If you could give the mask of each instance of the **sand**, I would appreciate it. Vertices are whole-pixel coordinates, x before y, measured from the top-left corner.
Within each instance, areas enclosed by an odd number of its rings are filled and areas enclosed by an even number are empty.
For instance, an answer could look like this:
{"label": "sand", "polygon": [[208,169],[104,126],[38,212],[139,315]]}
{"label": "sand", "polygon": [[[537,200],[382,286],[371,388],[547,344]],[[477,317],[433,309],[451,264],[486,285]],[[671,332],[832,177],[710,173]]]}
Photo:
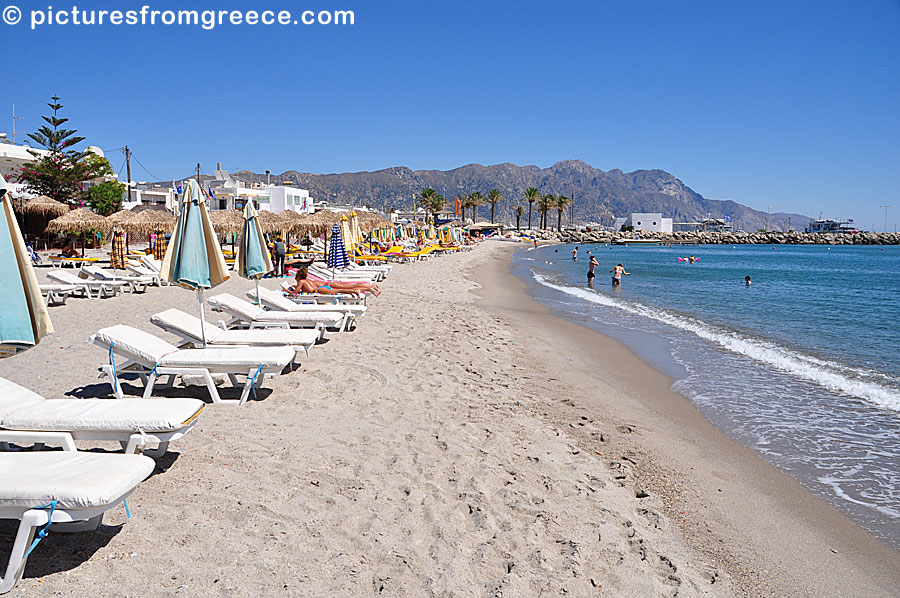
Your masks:
{"label": "sand", "polygon": [[[509,244],[484,243],[473,252],[396,267],[356,331],[330,335],[293,373],[269,381],[246,406],[210,405],[192,434],[172,445],[155,472],[130,498],[131,520],[120,507],[109,513],[100,532],[74,535],[51,534],[32,554],[22,582],[9,596],[557,596],[889,595],[898,584],[897,552],[876,541],[753,454],[720,435],[684,399],[669,390],[669,381],[610,339],[558,319],[527,298],[508,272]],[[199,308],[193,294],[176,288],[152,289],[145,294],[91,301],[77,298],[50,311],[57,331],[33,350],[0,363],[0,375],[51,397],[108,396],[110,386],[96,377],[106,353],[86,341],[98,327],[121,321],[167,337],[149,323],[149,315],[173,306],[192,312]],[[8,555],[15,524],[0,521],[0,551]],[[242,296],[252,283],[235,278],[219,289]],[[203,388],[175,388],[160,395],[206,397]]]}

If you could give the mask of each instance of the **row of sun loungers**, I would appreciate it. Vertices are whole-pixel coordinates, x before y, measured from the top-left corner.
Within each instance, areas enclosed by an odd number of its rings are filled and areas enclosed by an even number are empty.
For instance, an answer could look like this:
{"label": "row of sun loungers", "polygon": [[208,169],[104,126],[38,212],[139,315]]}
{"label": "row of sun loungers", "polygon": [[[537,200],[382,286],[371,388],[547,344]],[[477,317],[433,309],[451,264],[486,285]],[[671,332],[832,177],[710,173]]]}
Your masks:
{"label": "row of sun loungers", "polygon": [[[106,353],[109,361],[100,367],[117,399],[48,399],[0,377],[0,481],[0,518],[18,519],[20,523],[6,570],[0,582],[0,594],[11,590],[21,577],[29,554],[51,526],[56,531],[83,531],[96,529],[106,511],[122,503],[154,469],[153,457],[164,455],[171,441],[178,440],[194,428],[207,403],[193,398],[148,399],[164,378],[170,388],[179,376],[197,376],[204,382],[212,403],[244,404],[269,377],[287,374],[300,354],[307,355],[328,330],[349,331],[366,312],[368,307],[357,297],[308,295],[290,299],[280,291],[260,287],[246,294],[255,304],[223,292],[208,299],[208,304],[224,318],[215,325],[174,308],[153,315],[150,322],[178,338],[173,343],[123,323],[101,329],[89,339]],[[84,278],[59,270],[47,274],[55,283],[43,287],[48,301],[62,302],[73,293],[93,297],[143,291],[150,285],[164,285],[152,260],[128,266],[130,274],[122,276],[91,264],[82,267]],[[319,269],[321,276],[371,281],[382,280],[391,269],[387,267],[356,267],[336,273]],[[75,441],[112,441],[120,443],[125,455],[78,452]],[[240,392],[238,399],[222,399],[213,376],[224,374]],[[15,451],[12,444],[59,445],[64,451]],[[143,385],[142,398],[125,398],[123,385],[137,382]],[[43,505],[49,495],[55,500]]]}

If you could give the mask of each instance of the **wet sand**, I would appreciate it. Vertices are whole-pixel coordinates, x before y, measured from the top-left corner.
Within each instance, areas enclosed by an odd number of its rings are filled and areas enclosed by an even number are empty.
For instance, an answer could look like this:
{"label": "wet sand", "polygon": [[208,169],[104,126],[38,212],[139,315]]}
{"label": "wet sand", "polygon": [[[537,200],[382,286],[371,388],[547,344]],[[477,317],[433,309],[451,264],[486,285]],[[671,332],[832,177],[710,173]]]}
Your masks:
{"label": "wet sand", "polygon": [[[607,596],[889,596],[900,582],[897,552],[873,539],[749,451],[725,438],[669,387],[669,381],[611,339],[555,317],[524,294],[523,283],[509,273],[510,244],[489,241],[467,254],[396,266],[356,331],[328,336],[293,373],[271,380],[247,406],[209,405],[194,432],[171,446],[154,474],[129,499],[133,517],[125,523],[124,509],[112,510],[97,534],[51,535],[32,553],[22,582],[9,596],[536,596],[540,595]],[[100,326],[123,322],[171,339],[149,323],[149,315],[170,307],[196,312],[195,295],[175,287],[103,300],[74,299],[50,311],[57,331],[34,349],[0,363],[0,375],[51,397],[109,396],[109,385],[95,378],[107,355],[86,341]],[[253,283],[235,278],[216,290],[241,296]],[[175,387],[159,395],[206,397],[203,387]],[[0,551],[8,553],[15,525],[0,521]]]}

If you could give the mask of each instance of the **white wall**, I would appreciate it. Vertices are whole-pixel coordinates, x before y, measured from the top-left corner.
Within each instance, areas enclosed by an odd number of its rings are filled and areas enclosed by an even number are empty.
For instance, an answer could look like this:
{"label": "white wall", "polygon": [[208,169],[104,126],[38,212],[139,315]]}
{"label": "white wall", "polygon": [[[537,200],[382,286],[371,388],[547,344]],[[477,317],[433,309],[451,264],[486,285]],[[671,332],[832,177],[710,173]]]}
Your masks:
{"label": "white wall", "polygon": [[[671,232],[672,228],[672,219],[662,219],[662,213],[633,213],[631,216],[631,223],[635,231],[656,232]],[[664,220],[665,220],[668,230],[664,230]]]}

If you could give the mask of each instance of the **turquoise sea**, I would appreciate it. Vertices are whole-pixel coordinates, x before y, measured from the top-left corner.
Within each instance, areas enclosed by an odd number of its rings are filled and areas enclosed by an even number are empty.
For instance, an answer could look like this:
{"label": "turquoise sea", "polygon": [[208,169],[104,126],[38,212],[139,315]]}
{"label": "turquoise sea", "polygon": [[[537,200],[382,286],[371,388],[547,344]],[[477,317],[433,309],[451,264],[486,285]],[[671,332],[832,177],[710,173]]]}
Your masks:
{"label": "turquoise sea", "polygon": [[[578,261],[572,261],[572,245],[557,245],[519,251],[513,259],[514,272],[527,281],[534,297],[561,315],[615,337],[676,380],[672,388],[688,397],[707,418],[733,438],[750,447],[882,539],[900,548],[900,265],[900,246],[739,246],[628,247],[580,244]],[[620,287],[612,287],[608,270],[621,261],[629,273]],[[600,262],[592,289],[587,283],[588,251]],[[676,259],[692,255],[700,259],[694,263]],[[743,283],[748,274],[753,284]]]}

